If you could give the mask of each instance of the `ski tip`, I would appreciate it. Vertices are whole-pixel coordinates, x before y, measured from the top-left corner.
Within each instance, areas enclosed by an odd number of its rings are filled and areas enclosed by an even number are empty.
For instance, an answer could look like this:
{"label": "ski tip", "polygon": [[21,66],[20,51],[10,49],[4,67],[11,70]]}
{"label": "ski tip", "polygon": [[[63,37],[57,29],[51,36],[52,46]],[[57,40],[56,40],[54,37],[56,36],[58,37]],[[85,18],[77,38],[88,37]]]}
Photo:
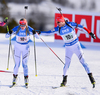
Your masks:
{"label": "ski tip", "polygon": [[38,76],[36,75],[35,75],[36,77]]}

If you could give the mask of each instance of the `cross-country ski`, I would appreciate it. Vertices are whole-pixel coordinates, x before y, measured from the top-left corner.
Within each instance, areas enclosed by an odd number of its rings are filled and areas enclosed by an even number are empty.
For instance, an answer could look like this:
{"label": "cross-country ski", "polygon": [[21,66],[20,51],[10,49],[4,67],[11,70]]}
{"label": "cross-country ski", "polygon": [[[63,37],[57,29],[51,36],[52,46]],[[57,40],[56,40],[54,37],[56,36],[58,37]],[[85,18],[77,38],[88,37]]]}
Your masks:
{"label": "cross-country ski", "polygon": [[69,86],[68,85],[66,86],[52,86],[52,89],[64,88]]}
{"label": "cross-country ski", "polygon": [[15,87],[17,84],[13,84],[9,87],[11,88]]}

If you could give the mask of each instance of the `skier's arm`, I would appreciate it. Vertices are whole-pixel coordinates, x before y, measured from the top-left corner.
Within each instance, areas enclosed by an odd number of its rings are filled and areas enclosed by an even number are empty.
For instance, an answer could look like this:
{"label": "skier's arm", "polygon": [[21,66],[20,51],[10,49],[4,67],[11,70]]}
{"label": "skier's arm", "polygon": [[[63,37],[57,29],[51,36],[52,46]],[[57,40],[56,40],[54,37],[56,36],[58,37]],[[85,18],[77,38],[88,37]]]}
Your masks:
{"label": "skier's arm", "polygon": [[73,29],[78,28],[83,28],[83,26],[74,22],[67,22]]}
{"label": "skier's arm", "polygon": [[[52,30],[46,31],[39,31],[39,34],[44,35],[52,35],[56,33],[58,33],[58,27],[54,27]],[[37,32],[38,32],[38,31],[37,30]]]}
{"label": "skier's arm", "polygon": [[96,39],[95,33],[94,35],[90,30],[85,27],[83,27],[84,31],[85,29],[93,39]]}
{"label": "skier's arm", "polygon": [[29,31],[31,35],[35,35],[35,36],[38,40],[39,38],[38,32],[37,34],[36,32],[32,27],[28,26]]}
{"label": "skier's arm", "polygon": [[88,33],[93,39],[97,39],[96,38],[95,34],[90,31],[90,30],[85,27],[81,26],[83,25],[78,24],[77,28],[82,28],[83,30],[84,31],[88,32]]}
{"label": "skier's arm", "polygon": [[5,37],[8,38],[12,35],[13,31],[11,30],[7,33],[6,33]]}
{"label": "skier's arm", "polygon": [[72,27],[80,29],[80,28],[89,33],[89,35],[94,39],[96,39],[95,33],[94,35],[90,30],[85,27],[82,26],[82,25],[72,22],[68,22]]}
{"label": "skier's arm", "polygon": [[[32,30],[33,36],[34,34],[36,38],[39,39],[40,38],[39,35],[36,30]],[[38,31],[39,31],[39,30],[38,29]]]}
{"label": "skier's arm", "polygon": [[14,27],[12,30],[6,31],[9,33],[6,33],[5,37],[8,38],[12,35],[15,34],[16,34],[17,30],[19,26]]}

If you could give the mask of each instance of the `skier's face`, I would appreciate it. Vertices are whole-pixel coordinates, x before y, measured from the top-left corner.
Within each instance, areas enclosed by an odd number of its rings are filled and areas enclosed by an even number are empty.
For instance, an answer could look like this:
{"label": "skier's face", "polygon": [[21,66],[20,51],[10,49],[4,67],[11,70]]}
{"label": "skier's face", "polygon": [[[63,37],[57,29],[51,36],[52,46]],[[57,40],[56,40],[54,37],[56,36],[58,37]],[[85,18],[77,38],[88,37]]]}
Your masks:
{"label": "skier's face", "polygon": [[59,27],[63,27],[65,24],[65,22],[57,22],[57,24]]}
{"label": "skier's face", "polygon": [[25,26],[20,26],[23,31],[26,27],[26,24]]}

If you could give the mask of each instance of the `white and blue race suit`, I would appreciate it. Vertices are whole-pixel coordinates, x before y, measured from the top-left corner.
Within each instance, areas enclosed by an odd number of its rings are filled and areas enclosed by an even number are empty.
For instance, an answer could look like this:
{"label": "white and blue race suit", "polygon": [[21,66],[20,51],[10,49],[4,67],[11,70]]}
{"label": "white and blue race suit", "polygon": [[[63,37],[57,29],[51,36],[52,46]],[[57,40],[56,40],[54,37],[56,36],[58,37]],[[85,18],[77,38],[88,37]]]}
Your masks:
{"label": "white and blue race suit", "polygon": [[[29,26],[28,27],[29,33],[26,34],[26,27],[23,31],[20,27],[19,32],[18,29],[20,26],[17,26],[13,28],[12,31],[13,31],[11,35],[16,34],[16,41],[14,47],[14,58],[15,60],[14,73],[12,74],[17,75],[18,73],[18,69],[20,65],[21,61],[20,63],[21,59],[21,54],[22,56],[22,63],[24,74],[24,76],[28,76],[28,68],[27,63],[29,55],[30,50],[29,43],[30,35],[34,34],[32,33],[32,30],[35,30]],[[6,38],[10,37],[9,31],[6,35]],[[33,35],[35,35],[36,38],[39,38],[37,33]],[[18,34],[17,32],[18,30]]]}
{"label": "white and blue race suit", "polygon": [[56,33],[61,36],[63,40],[65,43],[65,64],[63,70],[63,74],[64,76],[67,75],[67,71],[70,65],[71,59],[73,54],[75,53],[79,59],[80,63],[82,64],[85,69],[87,73],[90,73],[90,70],[88,65],[85,61],[82,49],[78,40],[78,38],[74,30],[76,27],[82,29],[83,29],[83,31],[87,31],[85,30],[84,29],[82,25],[72,22],[66,22],[70,25],[65,24],[63,27],[56,26],[58,27],[54,27],[54,29],[47,31],[41,31],[41,35],[50,35]]}

